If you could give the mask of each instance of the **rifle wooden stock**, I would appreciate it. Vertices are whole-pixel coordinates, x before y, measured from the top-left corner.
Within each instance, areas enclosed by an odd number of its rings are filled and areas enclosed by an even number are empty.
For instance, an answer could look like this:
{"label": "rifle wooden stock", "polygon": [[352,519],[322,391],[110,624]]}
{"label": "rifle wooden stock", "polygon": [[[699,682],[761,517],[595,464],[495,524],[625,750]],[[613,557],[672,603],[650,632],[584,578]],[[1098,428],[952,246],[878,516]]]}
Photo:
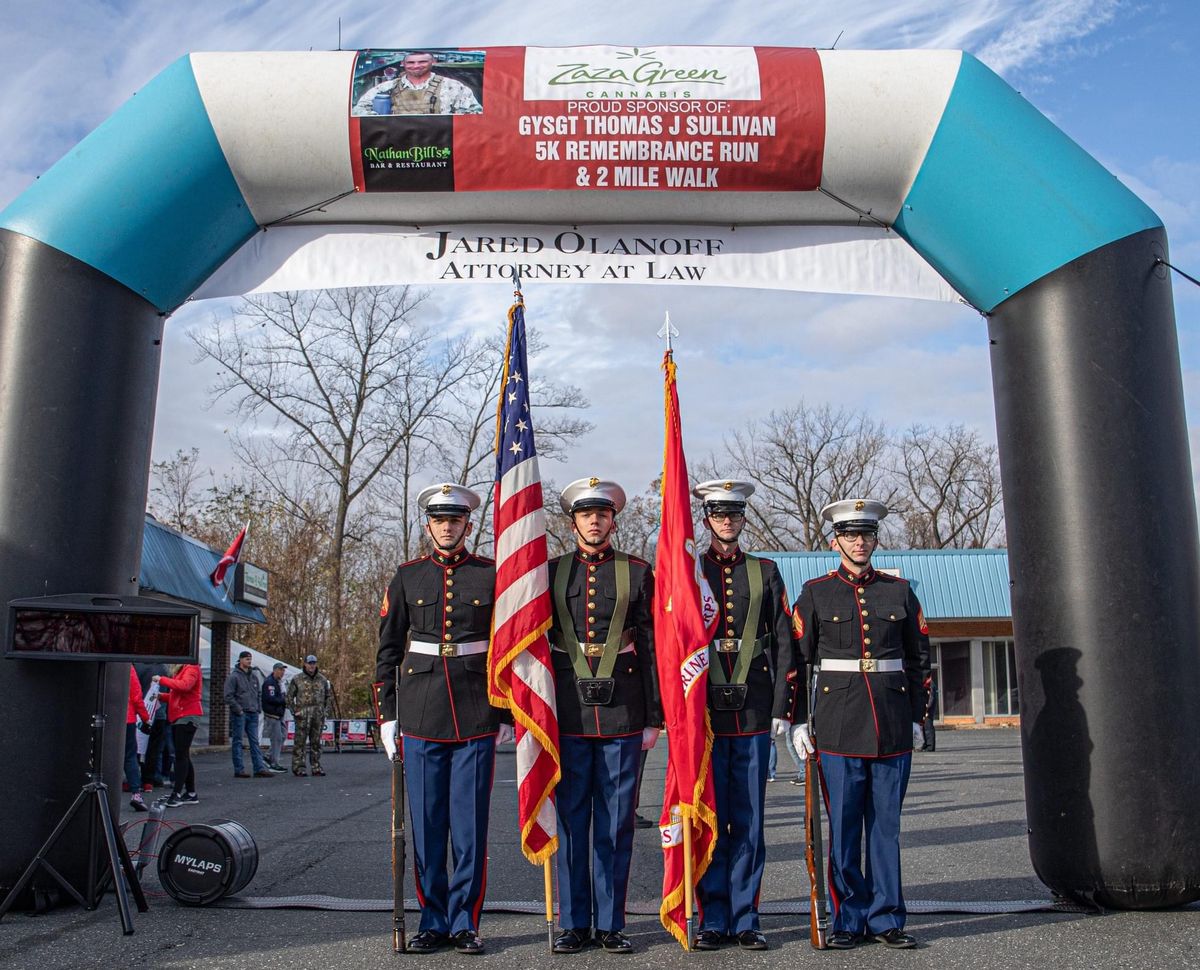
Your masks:
{"label": "rifle wooden stock", "polygon": [[[810,943],[814,949],[826,949],[828,925],[824,875],[824,854],[822,846],[821,808],[823,803],[818,759],[815,753],[805,756],[805,851],[807,869],[810,881]],[[806,688],[809,699],[808,723],[810,738],[814,741],[812,713],[812,668],[810,667]]]}
{"label": "rifle wooden stock", "polygon": [[[393,950],[397,953],[406,952],[406,935],[404,901],[404,883],[406,864],[406,850],[404,820],[406,791],[403,759],[398,741],[396,755],[392,762],[392,864],[393,886]],[[396,709],[394,713],[397,730],[399,729],[399,712],[398,689],[400,670],[397,666],[395,674]]]}

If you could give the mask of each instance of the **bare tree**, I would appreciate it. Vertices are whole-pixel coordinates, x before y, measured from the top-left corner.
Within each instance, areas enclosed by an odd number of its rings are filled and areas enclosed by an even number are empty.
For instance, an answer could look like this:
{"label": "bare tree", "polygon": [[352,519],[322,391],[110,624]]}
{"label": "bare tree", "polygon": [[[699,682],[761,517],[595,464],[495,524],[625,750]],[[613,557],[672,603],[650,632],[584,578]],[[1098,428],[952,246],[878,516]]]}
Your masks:
{"label": "bare tree", "polygon": [[151,510],[157,519],[182,532],[194,533],[199,525],[203,500],[201,484],[206,476],[211,477],[212,471],[200,468],[198,448],[193,448],[188,452],[179,449],[172,458],[151,464]]}
{"label": "bare tree", "polygon": [[[372,524],[352,520],[355,507],[402,448],[433,443],[437,421],[451,391],[470,375],[477,359],[413,322],[425,296],[406,287],[273,294],[245,299],[232,318],[207,332],[192,335],[199,359],[210,358],[222,368],[210,392],[214,401],[229,398],[234,412],[252,423],[252,431],[235,437],[236,453],[290,513],[304,521],[326,514],[330,577],[328,620],[333,657],[329,672],[344,684],[348,670],[344,580],[346,547],[356,531],[367,534]],[[298,473],[325,496],[323,502],[299,501],[289,479]]]}
{"label": "bare tree", "polygon": [[900,492],[889,466],[888,455],[891,443],[885,427],[863,412],[823,405],[812,408],[802,401],[795,406],[774,412],[731,434],[725,441],[725,454],[708,465],[707,472],[750,478],[760,488],[747,510],[747,531],[756,548],[815,550],[827,548],[827,526],[819,512],[827,503],[847,497],[870,496],[892,506]]}
{"label": "bare tree", "polygon": [[905,431],[898,444],[898,466],[896,470],[907,486],[906,508],[902,513],[906,543],[911,548],[981,548],[1002,541],[1003,525],[999,468],[996,446],[982,443],[977,431],[953,424],[941,429],[915,424]]}

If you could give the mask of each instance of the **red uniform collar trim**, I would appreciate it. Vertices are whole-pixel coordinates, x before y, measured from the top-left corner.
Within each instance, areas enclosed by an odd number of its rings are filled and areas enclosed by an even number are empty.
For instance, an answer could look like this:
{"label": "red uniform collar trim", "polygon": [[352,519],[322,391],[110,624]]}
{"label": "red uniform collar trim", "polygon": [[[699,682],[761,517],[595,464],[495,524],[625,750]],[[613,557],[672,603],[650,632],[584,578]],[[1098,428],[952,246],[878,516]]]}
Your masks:
{"label": "red uniform collar trim", "polygon": [[447,556],[435,550],[431,555],[431,560],[436,564],[445,568],[462,564],[471,555],[463,549],[449,556]]}
{"label": "red uniform collar trim", "polygon": [[710,546],[706,552],[706,556],[713,562],[723,566],[735,565],[741,562],[745,559],[745,553],[738,547],[731,555],[723,555],[717,552],[714,547]]}
{"label": "red uniform collar trim", "polygon": [[867,585],[872,583],[877,579],[877,574],[874,568],[870,566],[862,573],[856,576],[846,568],[844,564],[840,564],[836,574],[844,581],[853,585]]}

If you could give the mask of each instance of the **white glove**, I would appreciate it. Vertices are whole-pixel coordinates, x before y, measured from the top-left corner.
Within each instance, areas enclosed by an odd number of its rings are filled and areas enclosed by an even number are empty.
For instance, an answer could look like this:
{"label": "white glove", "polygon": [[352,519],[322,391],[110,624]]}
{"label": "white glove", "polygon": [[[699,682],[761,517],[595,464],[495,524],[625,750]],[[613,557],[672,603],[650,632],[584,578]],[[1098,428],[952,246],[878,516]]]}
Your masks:
{"label": "white glove", "polygon": [[791,739],[793,747],[798,752],[803,751],[806,757],[812,756],[815,750],[811,738],[808,726],[805,722],[791,726]]}
{"label": "white glove", "polygon": [[921,723],[913,722],[913,749],[919,749],[924,746],[924,733]]}
{"label": "white glove", "polygon": [[648,751],[652,749],[656,744],[660,733],[660,729],[656,727],[645,727],[642,732],[642,737],[641,750]]}
{"label": "white glove", "polygon": [[495,742],[496,746],[507,743],[515,741],[515,729],[513,725],[505,723],[499,723]]}
{"label": "white glove", "polygon": [[772,718],[771,726],[771,733],[772,737],[776,737],[783,736],[789,728],[790,723],[787,719],[777,718]]}
{"label": "white glove", "polygon": [[402,736],[398,729],[397,721],[396,720],[382,722],[380,733],[382,743],[390,759],[394,761],[397,756],[397,739]]}

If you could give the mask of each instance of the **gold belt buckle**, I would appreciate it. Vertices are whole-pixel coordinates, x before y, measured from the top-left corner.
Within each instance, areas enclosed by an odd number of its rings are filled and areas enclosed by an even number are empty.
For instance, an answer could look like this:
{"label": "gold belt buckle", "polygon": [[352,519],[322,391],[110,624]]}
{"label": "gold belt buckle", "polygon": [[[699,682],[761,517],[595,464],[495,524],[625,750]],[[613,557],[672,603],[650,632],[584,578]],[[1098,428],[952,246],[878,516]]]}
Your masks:
{"label": "gold belt buckle", "polygon": [[860,672],[870,672],[877,672],[877,662],[876,658],[864,658],[859,661]]}
{"label": "gold belt buckle", "polygon": [[439,652],[441,657],[456,657],[458,654],[458,645],[454,643],[441,643]]}
{"label": "gold belt buckle", "polygon": [[602,656],[604,648],[604,644],[600,642],[588,641],[583,644],[585,656],[590,657],[597,657]]}
{"label": "gold belt buckle", "polygon": [[723,653],[734,653],[739,651],[740,647],[740,641],[733,639],[719,639],[717,647],[718,652]]}

